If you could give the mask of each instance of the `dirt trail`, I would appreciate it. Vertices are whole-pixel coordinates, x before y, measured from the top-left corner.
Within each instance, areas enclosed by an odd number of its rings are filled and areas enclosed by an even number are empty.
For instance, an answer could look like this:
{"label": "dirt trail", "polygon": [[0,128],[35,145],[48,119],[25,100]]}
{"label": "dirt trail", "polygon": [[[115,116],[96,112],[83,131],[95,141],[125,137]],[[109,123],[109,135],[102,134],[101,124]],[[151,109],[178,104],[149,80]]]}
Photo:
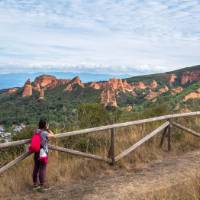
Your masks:
{"label": "dirt trail", "polygon": [[194,151],[178,157],[170,155],[163,160],[158,160],[148,164],[137,170],[128,171],[117,169],[115,171],[112,175],[107,176],[98,178],[88,179],[87,180],[72,184],[69,186],[61,185],[63,186],[56,186],[49,191],[44,193],[31,192],[24,194],[19,195],[8,199],[19,200],[25,199],[38,200],[52,200],[54,199],[59,200],[63,199],[72,200],[123,200],[130,200],[138,199],[142,197],[142,195],[150,193],[153,190],[160,190],[179,184],[181,184],[180,181],[185,182],[192,174],[194,175],[197,173],[200,166],[200,151]]}

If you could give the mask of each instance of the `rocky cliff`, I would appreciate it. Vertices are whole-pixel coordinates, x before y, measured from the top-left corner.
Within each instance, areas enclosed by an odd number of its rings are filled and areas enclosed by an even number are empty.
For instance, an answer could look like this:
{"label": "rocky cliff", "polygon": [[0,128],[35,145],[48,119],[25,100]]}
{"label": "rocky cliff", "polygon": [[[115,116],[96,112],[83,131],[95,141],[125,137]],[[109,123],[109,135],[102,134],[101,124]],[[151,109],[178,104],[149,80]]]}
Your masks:
{"label": "rocky cliff", "polygon": [[195,70],[197,71],[187,71],[182,74],[181,79],[181,85],[186,85],[184,84],[190,83],[194,81],[199,81],[200,79],[200,70]]}
{"label": "rocky cliff", "polygon": [[177,78],[176,74],[172,73],[174,74],[171,74],[167,77],[168,81],[169,84],[173,84]]}
{"label": "rocky cliff", "polygon": [[[73,92],[77,87],[84,88],[91,88],[100,91],[96,93],[100,95],[101,103],[105,106],[111,106],[118,107],[118,97],[122,94],[129,95],[125,98],[134,99],[139,99],[144,101],[147,100],[154,100],[163,94],[168,92],[167,96],[182,93],[191,83],[200,81],[200,69],[196,67],[194,70],[185,70],[174,72],[161,74],[153,76],[146,77],[136,78],[133,77],[131,81],[128,79],[122,79],[114,78],[107,81],[84,83],[81,80],[78,76],[71,79],[58,79],[54,76],[44,75],[37,77],[31,84],[30,80],[27,80],[24,86],[22,94],[22,97],[31,96],[33,91],[37,91],[38,93],[39,99],[44,99],[46,91],[57,87],[63,85],[63,92]],[[186,101],[190,99],[198,99],[200,95],[198,91],[194,91],[186,96],[181,100]],[[15,88],[11,88],[7,93],[9,94],[16,93]],[[84,89],[83,91],[80,93],[84,93]],[[130,105],[131,103],[129,99]]]}
{"label": "rocky cliff", "polygon": [[65,84],[67,84],[67,85],[64,91],[68,92],[72,92],[73,91],[73,87],[77,85],[83,88],[85,87],[84,83],[82,83],[82,82],[78,76],[74,78]]}
{"label": "rocky cliff", "polygon": [[145,85],[146,84],[141,81],[135,83],[135,88],[144,90],[145,89],[148,87]]}
{"label": "rocky cliff", "polygon": [[186,101],[190,100],[191,99],[200,99],[200,88],[196,90],[197,91],[192,92],[185,96],[183,100]]}
{"label": "rocky cliff", "polygon": [[128,92],[132,94],[132,95],[136,95],[134,91],[135,87],[127,82],[126,80],[118,79],[114,78],[107,81],[103,82],[96,83],[98,82],[93,82],[89,84],[89,87],[91,87],[97,90],[102,90],[101,95],[101,103],[105,105],[103,106],[110,106],[117,107],[117,103],[116,96],[118,92],[124,92],[122,93]]}
{"label": "rocky cliff", "polygon": [[98,82],[100,83],[94,82],[90,83],[90,85],[89,86],[95,89],[99,89],[112,88],[114,90],[116,90],[126,92],[130,92],[134,91],[134,86],[128,83],[127,82],[126,80],[118,79],[114,79],[116,78],[103,82]]}
{"label": "rocky cliff", "polygon": [[152,89],[156,89],[158,86],[157,80],[156,82],[154,79],[150,85],[151,90]]}
{"label": "rocky cliff", "polygon": [[25,83],[23,88],[22,97],[25,97],[32,96],[32,87],[30,79],[28,79]]}
{"label": "rocky cliff", "polygon": [[43,75],[38,77],[37,77],[34,82],[34,83],[36,86],[45,88],[45,87],[49,86],[58,82],[58,78],[57,80],[56,77],[48,75]]}
{"label": "rocky cliff", "polygon": [[18,89],[16,88],[11,88],[6,92],[9,94],[13,94],[17,93]]}
{"label": "rocky cliff", "polygon": [[40,91],[41,88],[45,88],[43,89],[50,88],[54,88],[60,85],[64,85],[69,83],[71,81],[68,79],[57,79],[56,77],[48,75],[43,75],[38,77],[34,80],[33,84],[35,87],[34,89],[38,91]]}
{"label": "rocky cliff", "polygon": [[173,95],[181,93],[183,90],[183,88],[179,86],[180,87],[176,87],[171,90],[171,94]]}
{"label": "rocky cliff", "polygon": [[45,96],[44,93],[44,88],[42,86],[40,89],[39,99],[42,100],[43,100]]}
{"label": "rocky cliff", "polygon": [[112,88],[107,88],[103,90],[101,94],[101,103],[106,107],[117,107],[116,94],[115,90]]}

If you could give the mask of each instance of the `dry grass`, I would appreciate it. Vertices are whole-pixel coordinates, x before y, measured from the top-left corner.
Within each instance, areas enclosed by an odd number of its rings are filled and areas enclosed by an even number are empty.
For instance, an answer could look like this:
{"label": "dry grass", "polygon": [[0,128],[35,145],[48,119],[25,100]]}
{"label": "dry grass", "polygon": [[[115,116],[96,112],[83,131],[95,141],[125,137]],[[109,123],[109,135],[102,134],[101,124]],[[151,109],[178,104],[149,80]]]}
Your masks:
{"label": "dry grass", "polygon": [[140,199],[147,200],[199,200],[200,198],[200,187],[199,174],[193,174],[192,171],[190,175],[187,176],[190,177],[184,180],[179,184],[177,185],[173,185],[173,187],[165,187],[165,184],[163,184],[163,189],[162,189],[158,191],[152,191],[151,193],[144,195],[145,196]]}
{"label": "dry grass", "polygon": [[[55,152],[51,152],[48,166],[47,177],[49,184],[55,184],[68,183],[74,180],[82,179],[90,176],[103,174],[110,173],[111,167],[104,163],[91,160],[88,160],[75,157],[62,153]],[[0,178],[0,194],[11,193],[28,190],[32,183],[31,178],[33,162],[31,157],[20,163],[20,164],[4,173]],[[161,159],[167,154],[166,141],[162,150],[159,145],[161,134],[140,147],[140,148],[118,163],[118,167],[125,168],[129,168],[129,166],[133,166],[137,167],[143,163],[149,162],[156,159]],[[154,122],[154,123],[118,129],[116,135],[116,154],[127,148],[144,136],[160,125],[163,122]],[[171,188],[161,191],[156,198],[153,193],[148,195],[148,200],[167,199],[190,199],[195,200],[199,198],[199,181],[193,180],[180,186],[180,194],[182,191],[186,192],[185,197],[180,198],[180,195],[176,196],[178,192],[170,192],[167,190],[173,191],[173,188]],[[110,134],[107,132],[100,134],[91,134],[88,136],[84,136],[87,144],[83,146],[74,146],[76,148],[95,153],[103,156],[107,156],[109,145]],[[200,147],[198,140],[192,136],[175,128],[173,129],[172,146],[171,154],[180,154]],[[200,130],[199,124],[200,121],[197,117],[192,120],[178,120],[183,124],[187,124],[187,127],[194,127],[195,130]],[[73,140],[78,144],[79,137],[75,136]],[[71,142],[67,145],[74,148],[73,142]],[[62,143],[60,140],[56,143]],[[192,198],[186,198],[190,196]]]}

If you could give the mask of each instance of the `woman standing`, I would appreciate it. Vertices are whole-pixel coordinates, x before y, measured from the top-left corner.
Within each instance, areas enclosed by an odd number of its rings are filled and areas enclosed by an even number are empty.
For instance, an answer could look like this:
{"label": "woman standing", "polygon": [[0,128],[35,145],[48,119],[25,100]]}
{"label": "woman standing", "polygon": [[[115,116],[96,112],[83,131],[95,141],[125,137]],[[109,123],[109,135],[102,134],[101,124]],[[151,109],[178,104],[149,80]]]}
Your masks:
{"label": "woman standing", "polygon": [[[39,134],[40,138],[40,150],[39,152],[35,152],[34,157],[34,167],[32,176],[33,180],[34,189],[44,188],[45,186],[46,169],[48,161],[48,139],[51,138],[55,137],[54,133],[50,130],[49,131],[49,126],[46,119],[40,119],[38,126],[38,128],[34,134]],[[38,182],[38,178],[39,180],[39,185]]]}

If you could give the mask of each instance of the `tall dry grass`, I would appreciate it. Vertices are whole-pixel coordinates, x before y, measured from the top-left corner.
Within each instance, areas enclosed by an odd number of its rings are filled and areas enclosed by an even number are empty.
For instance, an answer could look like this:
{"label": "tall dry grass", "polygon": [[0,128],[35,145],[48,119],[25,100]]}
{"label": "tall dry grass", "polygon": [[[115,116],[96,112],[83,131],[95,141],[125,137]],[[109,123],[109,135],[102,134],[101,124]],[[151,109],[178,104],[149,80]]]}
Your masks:
{"label": "tall dry grass", "polygon": [[177,185],[174,185],[170,187],[165,186],[165,184],[163,184],[163,189],[159,190],[155,190],[150,193],[146,194],[142,197],[141,196],[141,200],[199,200],[200,198],[200,179],[199,181],[200,175],[195,173],[195,174],[191,172],[192,173],[188,174],[188,178],[187,178],[182,181]]}
{"label": "tall dry grass", "polygon": [[[113,167],[103,162],[85,159],[69,155],[64,153],[50,152],[47,174],[47,179],[50,185],[53,184],[67,184],[74,180],[84,179],[91,176],[98,175],[103,175],[111,173]],[[31,156],[3,174],[0,178],[0,195],[29,190],[32,184],[31,177],[33,165],[33,158]],[[83,136],[76,136],[56,141],[51,142],[68,147],[100,155],[107,157],[110,143],[110,135],[108,131],[105,132],[88,134]],[[157,159],[161,159],[165,157],[167,153],[167,145],[166,140],[162,149],[159,148],[161,133],[159,135],[153,138],[121,161],[116,166],[122,168],[136,167],[144,163]],[[153,123],[117,129],[116,132],[116,138],[115,149],[117,154],[124,150],[130,146],[163,123],[164,122],[153,122]],[[175,128],[172,129],[172,149],[170,153],[177,155],[200,147],[199,141],[191,135]],[[188,128],[189,126],[196,130],[200,130],[200,119],[195,117],[188,119],[181,119],[175,120],[182,124],[186,124]],[[166,199],[164,197],[158,199]],[[176,199],[175,197],[170,199]]]}

